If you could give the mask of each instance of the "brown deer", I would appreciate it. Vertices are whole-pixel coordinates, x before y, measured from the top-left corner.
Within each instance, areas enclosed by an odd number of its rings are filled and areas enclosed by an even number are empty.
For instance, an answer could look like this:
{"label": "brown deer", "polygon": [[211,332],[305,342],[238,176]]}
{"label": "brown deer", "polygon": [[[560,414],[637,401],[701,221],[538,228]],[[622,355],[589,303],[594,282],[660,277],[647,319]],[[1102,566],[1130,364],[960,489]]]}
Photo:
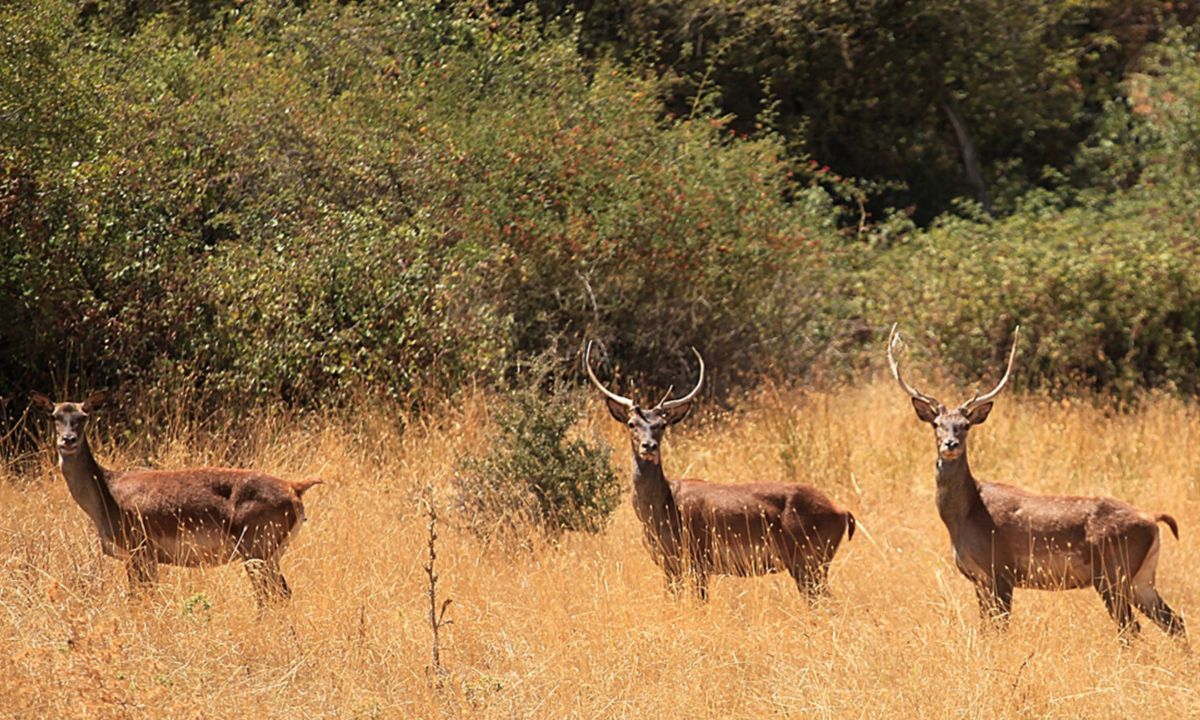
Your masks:
{"label": "brown deer", "polygon": [[259,604],[271,599],[289,599],[291,592],[279,566],[280,556],[305,521],[302,493],[322,481],[314,479],[291,482],[251,470],[202,468],[178,470],[139,470],[116,473],[101,467],[94,457],[85,434],[89,414],[103,403],[104,393],[94,394],[82,403],[68,402],[55,403],[40,393],[32,394],[33,402],[54,417],[59,465],[74,501],[88,514],[98,532],[104,554],[124,560],[133,590],[156,580],[158,563],[191,567],[220,565],[241,558],[254,586]]}
{"label": "brown deer", "polygon": [[1009,485],[976,482],[967,463],[967,437],[970,429],[985,422],[996,398],[1008,383],[1017,350],[1019,327],[1014,332],[1007,369],[995,388],[981,396],[977,394],[959,407],[949,408],[912,387],[901,375],[894,349],[899,342],[899,334],[894,324],[888,342],[888,358],[893,376],[911,399],[918,418],[934,427],[937,447],[937,509],[949,532],[956,567],[974,584],[982,616],[1005,628],[1010,615],[1014,588],[1061,590],[1091,587],[1098,591],[1124,637],[1131,637],[1140,630],[1131,608],[1135,606],[1167,633],[1182,636],[1185,632],[1183,619],[1168,606],[1154,587],[1160,544],[1159,521],[1167,525],[1178,539],[1177,522],[1168,514],[1148,514],[1124,502],[1112,498],[1038,495]]}
{"label": "brown deer", "polygon": [[663,568],[673,591],[678,588],[689,569],[697,594],[703,600],[707,598],[707,579],[710,574],[749,576],[788,571],[801,591],[812,600],[825,593],[828,569],[844,533],[852,539],[856,520],[817,489],[800,484],[782,483],[711,484],[700,480],[668,480],[662,471],[660,443],[666,428],[686,418],[704,381],[704,359],[692,348],[700,364],[699,380],[687,396],[669,400],[670,392],[653,408],[643,409],[628,398],[612,393],[598,380],[590,365],[590,341],[583,359],[589,378],[604,395],[610,415],[628,428],[633,458],[632,499],[635,512],[643,526],[644,538],[656,562]]}

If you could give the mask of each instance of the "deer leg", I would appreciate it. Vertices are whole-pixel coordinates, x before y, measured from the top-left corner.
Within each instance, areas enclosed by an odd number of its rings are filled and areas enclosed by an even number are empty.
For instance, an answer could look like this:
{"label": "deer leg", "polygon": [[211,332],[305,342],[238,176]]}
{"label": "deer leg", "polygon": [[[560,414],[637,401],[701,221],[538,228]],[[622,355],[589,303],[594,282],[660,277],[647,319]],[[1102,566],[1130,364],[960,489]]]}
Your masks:
{"label": "deer leg", "polygon": [[289,600],[291,596],[291,590],[279,568],[278,560],[274,559],[247,558],[244,562],[247,573],[255,590],[257,602],[260,608],[272,602]]}
{"label": "deer leg", "polygon": [[656,558],[664,571],[666,578],[667,588],[672,597],[678,597],[683,589],[686,580],[682,561],[676,556],[663,552]]}
{"label": "deer leg", "polygon": [[1172,636],[1187,638],[1183,619],[1164,601],[1155,588],[1155,578],[1158,555],[1158,541],[1155,539],[1132,580],[1132,600],[1135,606],[1158,626],[1163,631]]}
{"label": "deer leg", "polygon": [[270,589],[273,597],[282,600],[290,600],[292,593],[290,587],[281,571],[277,559],[275,562],[267,564],[271,571],[270,582]]}
{"label": "deer leg", "polygon": [[976,582],[975,589],[979,604],[981,618],[1001,630],[1007,629],[1011,613],[1013,590],[1013,582],[1002,576],[998,576],[987,582]]}
{"label": "deer leg", "polygon": [[1172,609],[1162,598],[1151,583],[1134,588],[1133,601],[1137,608],[1156,624],[1161,629],[1170,635],[1180,637],[1187,637],[1184,622],[1181,616]]}
{"label": "deer leg", "polygon": [[829,561],[811,562],[800,560],[792,565],[789,570],[801,593],[807,598],[810,603],[815,603],[829,596],[827,580],[829,567]]}
{"label": "deer leg", "polygon": [[254,596],[260,608],[272,602],[292,598],[292,591],[280,570],[280,559],[274,545],[262,538],[251,538],[251,543],[242,549],[242,562],[246,567],[246,572],[254,589]]}
{"label": "deer leg", "polygon": [[702,568],[697,568],[693,574],[692,579],[697,598],[702,602],[708,601],[708,573]]}
{"label": "deer leg", "polygon": [[813,575],[813,591],[821,597],[829,597],[829,591],[828,576],[831,563],[831,557],[819,562]]}
{"label": "deer leg", "polygon": [[269,599],[270,595],[269,588],[269,583],[265,576],[266,575],[265,560],[251,558],[244,560],[244,567],[254,589],[257,604],[261,610]]}
{"label": "deer leg", "polygon": [[136,594],[156,582],[158,574],[157,569],[157,560],[148,549],[143,547],[133,550],[126,562],[126,568],[131,594]]}
{"label": "deer leg", "polygon": [[1100,578],[1096,584],[1096,589],[1100,593],[1111,616],[1118,625],[1120,636],[1125,640],[1137,636],[1140,631],[1140,626],[1133,614],[1132,607],[1132,594],[1129,590],[1128,584],[1107,578]]}
{"label": "deer leg", "polygon": [[238,551],[243,560],[246,571],[255,591],[257,604],[261,608],[268,604],[290,599],[291,591],[280,569],[279,560],[291,526],[281,525],[276,518],[253,517],[238,529],[235,525],[234,534],[238,539]]}

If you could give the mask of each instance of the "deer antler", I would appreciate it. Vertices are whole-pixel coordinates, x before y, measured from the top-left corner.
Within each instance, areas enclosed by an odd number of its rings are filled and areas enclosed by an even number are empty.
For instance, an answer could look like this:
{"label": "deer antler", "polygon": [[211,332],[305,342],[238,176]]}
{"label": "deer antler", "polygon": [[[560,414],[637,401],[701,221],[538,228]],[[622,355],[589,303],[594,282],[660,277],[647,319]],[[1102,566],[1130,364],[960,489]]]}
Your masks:
{"label": "deer antler", "polygon": [[932,407],[941,408],[940,402],[931,396],[926,395],[917,390],[906,382],[901,375],[898,362],[894,354],[894,348],[900,341],[898,322],[893,325],[889,337],[887,351],[888,360],[893,376],[904,390],[912,397],[927,403]]}
{"label": "deer antler", "polygon": [[1018,324],[1014,330],[1012,346],[1009,355],[1007,367],[1003,376],[995,387],[989,392],[982,396],[977,393],[961,407],[964,410],[969,410],[992,400],[1004,389],[1010,377],[1018,346],[1019,332],[1020,327]]}
{"label": "deer antler", "polygon": [[611,400],[632,409],[636,404],[630,399],[616,394],[607,389],[598,379],[591,368],[590,361],[590,352],[592,343],[589,339],[585,352],[584,362],[587,373],[593,383],[603,394]]}
{"label": "deer antler", "polygon": [[689,402],[697,395],[703,384],[705,372],[705,367],[703,359],[699,352],[692,346],[692,350],[699,362],[699,378],[696,385],[690,393],[682,398],[672,400],[668,400],[670,391],[656,407],[656,409],[668,409],[680,406]]}

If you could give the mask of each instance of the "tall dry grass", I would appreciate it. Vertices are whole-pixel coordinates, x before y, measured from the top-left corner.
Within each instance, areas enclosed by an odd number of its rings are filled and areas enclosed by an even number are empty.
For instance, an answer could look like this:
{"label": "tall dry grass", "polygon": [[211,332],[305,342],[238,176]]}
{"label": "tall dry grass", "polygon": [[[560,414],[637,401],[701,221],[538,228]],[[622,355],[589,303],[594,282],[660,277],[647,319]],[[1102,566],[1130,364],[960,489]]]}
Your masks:
{"label": "tall dry grass", "polygon": [[[431,688],[425,564],[427,534],[421,501],[430,484],[444,501],[457,454],[480,447],[489,431],[484,397],[400,433],[395,417],[367,409],[351,425],[269,418],[248,435],[224,437],[179,431],[172,443],[97,448],[112,468],[145,462],[170,467],[237,458],[283,476],[321,475],[329,481],[306,496],[309,522],[282,562],[296,594],[290,605],[259,615],[243,572],[234,565],[205,571],[169,570],[148,597],[127,598],[123,568],[103,556],[83,513],[73,504],[47,450],[34,469],[0,481],[0,716],[25,717],[997,717],[1200,716],[1199,661],[1144,620],[1144,639],[1124,649],[1095,593],[1017,591],[1012,629],[1002,636],[981,631],[971,587],[953,568],[947,537],[933,507],[933,436],[890,382],[825,394],[767,390],[745,400],[733,415],[696,415],[667,434],[667,473],[729,483],[767,477],[812,482],[852,509],[868,531],[843,546],[831,573],[832,600],[811,610],[788,578],[714,579],[709,603],[669,599],[626,502],[602,536],[568,536],[560,545],[517,552],[485,547],[445,526],[439,547],[440,594],[452,600],[441,656],[452,677],[441,689]],[[1193,405],[1162,397],[1127,415],[1033,398],[1005,397],[972,439],[972,464],[979,477],[1047,492],[1112,494],[1180,519],[1183,541],[1165,537],[1158,576],[1161,593],[1184,614],[1200,606],[1198,498],[1200,414]],[[614,460],[627,473],[627,440],[597,403],[583,432],[603,433],[615,447]]]}

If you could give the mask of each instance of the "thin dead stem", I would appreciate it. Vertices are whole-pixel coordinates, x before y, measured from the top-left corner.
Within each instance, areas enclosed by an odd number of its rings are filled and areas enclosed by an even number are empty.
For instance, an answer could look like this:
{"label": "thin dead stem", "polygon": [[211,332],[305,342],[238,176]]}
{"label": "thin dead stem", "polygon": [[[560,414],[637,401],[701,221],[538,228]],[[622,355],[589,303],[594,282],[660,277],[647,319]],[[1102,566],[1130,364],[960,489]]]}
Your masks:
{"label": "thin dead stem", "polygon": [[429,621],[432,635],[431,652],[431,665],[429,669],[429,683],[435,687],[441,687],[451,674],[442,666],[440,642],[440,629],[453,621],[444,619],[446,612],[452,601],[448,599],[444,600],[439,609],[437,595],[437,584],[439,577],[435,569],[438,516],[431,487],[426,498],[428,525],[428,561],[424,568],[428,579]]}

